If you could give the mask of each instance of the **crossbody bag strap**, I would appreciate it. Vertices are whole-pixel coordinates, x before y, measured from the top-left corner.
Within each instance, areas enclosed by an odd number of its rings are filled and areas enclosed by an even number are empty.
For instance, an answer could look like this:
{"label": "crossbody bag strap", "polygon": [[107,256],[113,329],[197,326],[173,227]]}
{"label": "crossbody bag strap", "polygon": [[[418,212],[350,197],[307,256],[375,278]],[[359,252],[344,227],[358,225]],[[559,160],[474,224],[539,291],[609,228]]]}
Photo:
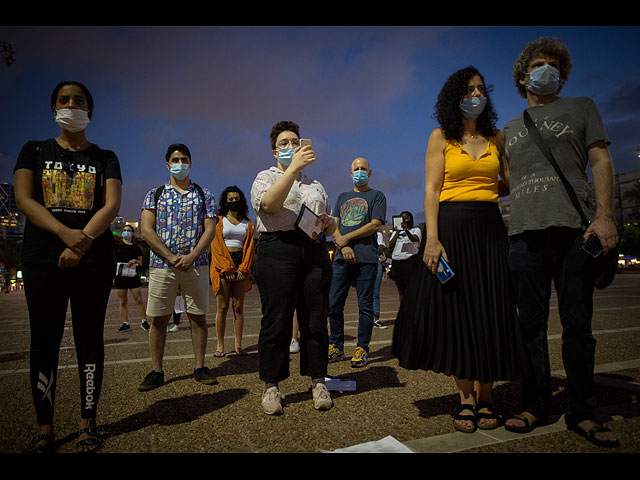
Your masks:
{"label": "crossbody bag strap", "polygon": [[548,146],[544,141],[539,131],[535,126],[527,110],[526,109],[523,113],[524,122],[529,134],[536,145],[554,168],[567,192],[571,201],[581,217],[583,225],[587,228],[590,223],[583,211],[578,198],[573,188],[561,170],[558,164],[552,154]]}

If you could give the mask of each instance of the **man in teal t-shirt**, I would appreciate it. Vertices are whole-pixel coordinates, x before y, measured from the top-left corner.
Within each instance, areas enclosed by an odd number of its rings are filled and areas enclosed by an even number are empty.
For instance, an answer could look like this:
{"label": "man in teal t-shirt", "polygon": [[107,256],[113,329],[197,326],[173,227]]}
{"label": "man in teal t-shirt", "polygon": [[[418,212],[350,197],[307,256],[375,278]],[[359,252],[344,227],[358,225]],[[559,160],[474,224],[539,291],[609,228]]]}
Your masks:
{"label": "man in teal t-shirt", "polygon": [[351,174],[354,185],[353,191],[341,193],[338,197],[333,213],[337,228],[334,234],[334,240],[338,251],[334,257],[332,282],[330,292],[330,304],[329,317],[331,334],[329,341],[329,362],[344,359],[344,305],[351,285],[355,284],[358,301],[359,320],[358,325],[358,340],[356,350],[351,362],[352,368],[365,367],[369,362],[368,357],[369,347],[373,326],[373,298],[378,262],[378,250],[376,234],[385,221],[386,211],[386,199],[383,192],[369,188],[369,179],[371,172],[368,161],[360,157],[352,161]]}

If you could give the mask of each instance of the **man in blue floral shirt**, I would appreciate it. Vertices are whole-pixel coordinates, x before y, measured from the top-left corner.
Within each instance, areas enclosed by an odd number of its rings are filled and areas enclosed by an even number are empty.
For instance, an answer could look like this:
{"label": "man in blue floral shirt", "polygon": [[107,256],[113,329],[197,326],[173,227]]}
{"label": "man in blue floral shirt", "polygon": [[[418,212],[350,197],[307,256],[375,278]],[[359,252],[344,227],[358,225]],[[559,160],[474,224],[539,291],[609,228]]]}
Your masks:
{"label": "man in blue floral shirt", "polygon": [[174,144],[167,149],[166,164],[170,174],[170,182],[147,193],[143,205],[141,217],[141,235],[151,248],[147,314],[152,320],[149,336],[150,350],[153,368],[139,387],[140,392],[151,390],[165,383],[162,365],[168,322],[172,315],[177,291],[181,288],[191,326],[191,331],[195,357],[194,380],[207,384],[214,384],[218,382],[204,363],[208,332],[205,318],[209,303],[209,264],[207,249],[214,237],[216,221],[215,200],[211,192],[190,181],[191,155],[186,145]]}

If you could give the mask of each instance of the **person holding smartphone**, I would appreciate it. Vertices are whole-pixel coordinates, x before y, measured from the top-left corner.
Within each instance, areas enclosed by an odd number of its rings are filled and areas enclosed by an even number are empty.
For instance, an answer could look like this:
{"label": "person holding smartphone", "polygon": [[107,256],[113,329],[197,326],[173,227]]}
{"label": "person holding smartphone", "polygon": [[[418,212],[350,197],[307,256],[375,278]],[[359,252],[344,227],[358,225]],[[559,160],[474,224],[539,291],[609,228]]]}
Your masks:
{"label": "person holding smartphone", "polygon": [[265,413],[270,415],[283,413],[282,396],[278,384],[289,377],[289,360],[294,311],[297,316],[300,333],[300,375],[310,377],[314,407],[319,410],[328,410],[334,405],[324,382],[327,372],[329,289],[331,284],[332,268],[326,242],[314,240],[296,227],[296,222],[304,206],[317,215],[326,236],[332,235],[334,227],[329,199],[321,183],[301,173],[316,161],[315,154],[310,145],[302,145],[297,124],[289,121],[275,123],[270,133],[271,151],[277,164],[258,173],[251,188],[251,202],[257,214],[256,228],[260,235],[256,247],[254,274],[260,293],[262,316],[259,338],[259,377],[265,383],[262,398],[262,407]]}
{"label": "person holding smartphone", "polygon": [[415,273],[416,261],[420,261],[417,255],[422,237],[422,233],[419,227],[414,226],[413,216],[411,212],[405,211],[401,213],[402,222],[399,229],[394,231],[391,236],[389,242],[389,246],[392,251],[392,277],[398,290],[400,302],[401,302],[407,286],[412,280]]}
{"label": "person holding smartphone", "polygon": [[[453,420],[454,429],[464,432],[497,428],[499,418],[492,403],[492,388],[495,381],[517,380],[520,376],[519,345],[520,336],[509,276],[507,233],[499,208],[499,175],[503,166],[503,134],[494,127],[497,118],[483,78],[475,67],[467,67],[452,74],[441,89],[437,100],[435,116],[441,126],[430,134],[425,161],[426,175],[425,201],[426,227],[426,241],[421,254],[423,262],[408,286],[399,309],[394,331],[393,350],[402,368],[431,370],[454,377],[459,392],[460,404]],[[436,275],[443,259],[456,274],[443,284]]]}

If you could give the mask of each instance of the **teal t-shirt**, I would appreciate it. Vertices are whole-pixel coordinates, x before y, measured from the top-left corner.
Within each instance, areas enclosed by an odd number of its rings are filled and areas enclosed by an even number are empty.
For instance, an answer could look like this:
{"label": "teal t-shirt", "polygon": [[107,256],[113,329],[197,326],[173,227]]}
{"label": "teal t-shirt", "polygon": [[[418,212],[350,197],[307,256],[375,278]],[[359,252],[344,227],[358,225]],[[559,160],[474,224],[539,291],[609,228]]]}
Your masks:
{"label": "teal t-shirt", "polygon": [[[332,214],[340,219],[339,230],[342,235],[358,229],[376,219],[380,220],[384,225],[386,214],[386,198],[381,191],[371,189],[364,192],[357,192],[353,191],[341,193],[338,197]],[[376,232],[374,234],[351,241],[348,245],[353,248],[357,263],[378,263],[378,246]],[[335,260],[343,260],[342,254],[338,251],[335,256]]]}
{"label": "teal t-shirt", "polygon": [[[582,221],[553,167],[528,135],[522,114],[510,121],[504,126],[505,150],[510,172],[510,207],[509,236],[531,230],[540,230],[555,226],[564,226],[572,228],[582,228]],[[573,98],[561,98],[549,104],[529,108],[528,111],[564,174],[573,187],[587,217],[592,220],[594,216],[594,204],[586,173],[589,146],[598,141],[610,143],[599,112],[593,101],[586,97]]]}

